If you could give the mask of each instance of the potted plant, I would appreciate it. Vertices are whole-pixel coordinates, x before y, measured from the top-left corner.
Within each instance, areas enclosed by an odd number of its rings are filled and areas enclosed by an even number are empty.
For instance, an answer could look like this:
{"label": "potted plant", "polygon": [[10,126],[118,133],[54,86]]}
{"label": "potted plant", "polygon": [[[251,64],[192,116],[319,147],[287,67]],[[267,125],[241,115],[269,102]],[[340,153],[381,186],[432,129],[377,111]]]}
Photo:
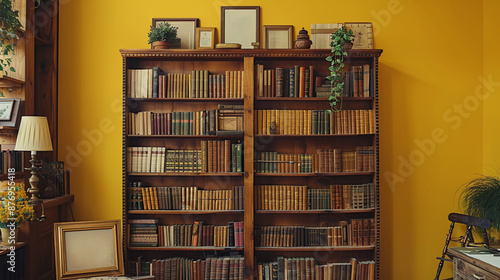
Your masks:
{"label": "potted plant", "polygon": [[153,49],[166,49],[170,48],[170,42],[176,39],[177,33],[177,28],[166,22],[164,23],[160,23],[155,27],[151,26],[150,31],[148,35],[149,40],[148,43],[152,45]]}
{"label": "potted plant", "polygon": [[347,30],[347,27],[342,27],[331,34],[331,55],[325,59],[331,63],[329,68],[330,72],[330,75],[326,77],[331,82],[331,92],[328,98],[331,109],[329,112],[333,111],[336,112],[340,111],[342,107],[342,97],[344,86],[344,58],[348,55],[346,50],[352,48],[353,43],[352,43],[354,35],[352,30]]}
{"label": "potted plant", "polygon": [[467,215],[488,219],[491,223],[493,229],[500,231],[500,178],[493,176],[484,175],[471,181],[464,185],[463,189],[460,195],[460,205]]}
{"label": "potted plant", "polygon": [[5,181],[0,187],[0,230],[2,237],[2,243],[7,246],[11,246],[15,244],[17,236],[18,229],[21,223],[26,220],[32,220],[34,211],[32,206],[28,205],[28,198],[25,191],[24,183],[19,183],[11,184],[10,181]]}

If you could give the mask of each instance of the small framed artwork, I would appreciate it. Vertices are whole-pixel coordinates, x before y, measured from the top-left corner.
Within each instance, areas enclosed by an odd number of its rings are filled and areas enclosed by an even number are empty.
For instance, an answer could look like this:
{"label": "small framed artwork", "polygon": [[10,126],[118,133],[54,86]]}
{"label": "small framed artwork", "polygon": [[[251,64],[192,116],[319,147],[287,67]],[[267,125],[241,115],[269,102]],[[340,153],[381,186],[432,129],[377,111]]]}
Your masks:
{"label": "small framed artwork", "polygon": [[175,27],[178,27],[177,34],[177,38],[181,40],[171,43],[171,49],[194,49],[196,40],[196,29],[199,24],[199,18],[153,18],[152,26],[156,27],[158,23],[168,22],[170,24]]}
{"label": "small framed artwork", "polygon": [[293,25],[263,25],[264,39],[264,49],[291,49],[292,47]]}
{"label": "small framed artwork", "polygon": [[212,27],[198,27],[196,30],[196,49],[213,49],[215,45],[215,32],[216,28]]}
{"label": "small framed artwork", "polygon": [[57,280],[80,278],[84,278],[96,276],[117,276],[124,275],[123,254],[121,238],[120,220],[113,220],[109,221],[68,222],[60,223],[54,223],[54,238],[56,265],[56,276]]}
{"label": "small framed artwork", "polygon": [[19,125],[19,121],[20,117],[19,111],[21,100],[20,98],[3,98],[1,99],[0,100],[0,126],[11,127],[16,127]]}
{"label": "small framed artwork", "polygon": [[221,43],[238,43],[242,45],[242,49],[253,49],[255,45],[260,42],[260,6],[221,6]]}
{"label": "small framed artwork", "polygon": [[14,102],[16,102],[12,99],[0,99],[0,121],[5,121],[10,120],[14,105]]}
{"label": "small framed artwork", "polygon": [[353,30],[354,36],[353,49],[373,49],[373,37],[372,22],[346,22],[345,25],[348,30]]}

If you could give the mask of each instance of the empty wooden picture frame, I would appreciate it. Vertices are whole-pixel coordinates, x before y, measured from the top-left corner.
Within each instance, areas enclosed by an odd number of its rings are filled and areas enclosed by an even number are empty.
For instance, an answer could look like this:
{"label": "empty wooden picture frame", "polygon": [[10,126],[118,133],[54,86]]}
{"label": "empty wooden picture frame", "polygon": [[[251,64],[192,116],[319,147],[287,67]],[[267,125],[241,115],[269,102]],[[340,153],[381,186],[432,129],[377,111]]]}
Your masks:
{"label": "empty wooden picture frame", "polygon": [[215,32],[216,28],[212,27],[200,27],[196,28],[196,49],[213,49],[215,45]]}
{"label": "empty wooden picture frame", "polygon": [[120,220],[110,220],[108,221],[96,221],[74,222],[54,223],[54,237],[56,265],[56,276],[57,280],[69,279],[100,276],[117,276],[124,275],[123,252],[121,239]]}
{"label": "empty wooden picture frame", "polygon": [[158,23],[168,22],[170,24],[175,27],[178,27],[177,36],[180,40],[180,45],[177,43],[171,43],[171,48],[173,49],[177,48],[184,49],[194,49],[196,40],[196,29],[199,24],[199,18],[153,18],[152,26],[156,27]]}
{"label": "empty wooden picture frame", "polygon": [[264,25],[263,28],[264,38],[264,42],[263,49],[291,49],[293,45],[292,41],[293,33],[293,25]]}
{"label": "empty wooden picture frame", "polygon": [[242,45],[242,49],[253,49],[253,43],[260,43],[260,6],[221,6],[221,43],[238,43]]}

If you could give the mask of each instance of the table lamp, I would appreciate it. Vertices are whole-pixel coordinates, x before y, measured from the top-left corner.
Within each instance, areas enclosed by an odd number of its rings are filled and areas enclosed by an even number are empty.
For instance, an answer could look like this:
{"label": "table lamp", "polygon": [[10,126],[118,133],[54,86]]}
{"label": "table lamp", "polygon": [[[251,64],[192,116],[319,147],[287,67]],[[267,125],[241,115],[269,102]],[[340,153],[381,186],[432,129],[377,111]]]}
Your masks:
{"label": "table lamp", "polygon": [[37,175],[39,166],[36,156],[37,151],[51,151],[53,150],[47,118],[42,116],[23,116],[21,119],[20,127],[18,132],[15,150],[20,151],[31,151],[31,168],[25,168],[31,171],[31,176],[29,179],[30,187],[27,191],[31,194],[30,202],[35,204],[41,202],[38,196],[39,189],[37,187],[39,180]]}

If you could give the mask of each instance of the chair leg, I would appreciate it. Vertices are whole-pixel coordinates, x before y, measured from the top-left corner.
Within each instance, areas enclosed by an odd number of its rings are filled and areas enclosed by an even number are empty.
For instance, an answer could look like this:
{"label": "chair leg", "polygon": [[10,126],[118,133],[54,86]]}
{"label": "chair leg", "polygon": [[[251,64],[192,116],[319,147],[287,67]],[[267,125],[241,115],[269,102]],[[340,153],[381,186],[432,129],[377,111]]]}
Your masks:
{"label": "chair leg", "polygon": [[454,227],[455,222],[452,222],[450,226],[449,232],[446,239],[441,258],[437,258],[440,259],[436,275],[435,280],[439,280],[439,278],[441,271],[443,267],[444,261],[445,256],[446,258],[447,249],[452,236],[452,234]]}
{"label": "chair leg", "polygon": [[487,248],[489,248],[490,247],[489,242],[487,231],[483,229],[483,239],[484,239],[483,241]]}

